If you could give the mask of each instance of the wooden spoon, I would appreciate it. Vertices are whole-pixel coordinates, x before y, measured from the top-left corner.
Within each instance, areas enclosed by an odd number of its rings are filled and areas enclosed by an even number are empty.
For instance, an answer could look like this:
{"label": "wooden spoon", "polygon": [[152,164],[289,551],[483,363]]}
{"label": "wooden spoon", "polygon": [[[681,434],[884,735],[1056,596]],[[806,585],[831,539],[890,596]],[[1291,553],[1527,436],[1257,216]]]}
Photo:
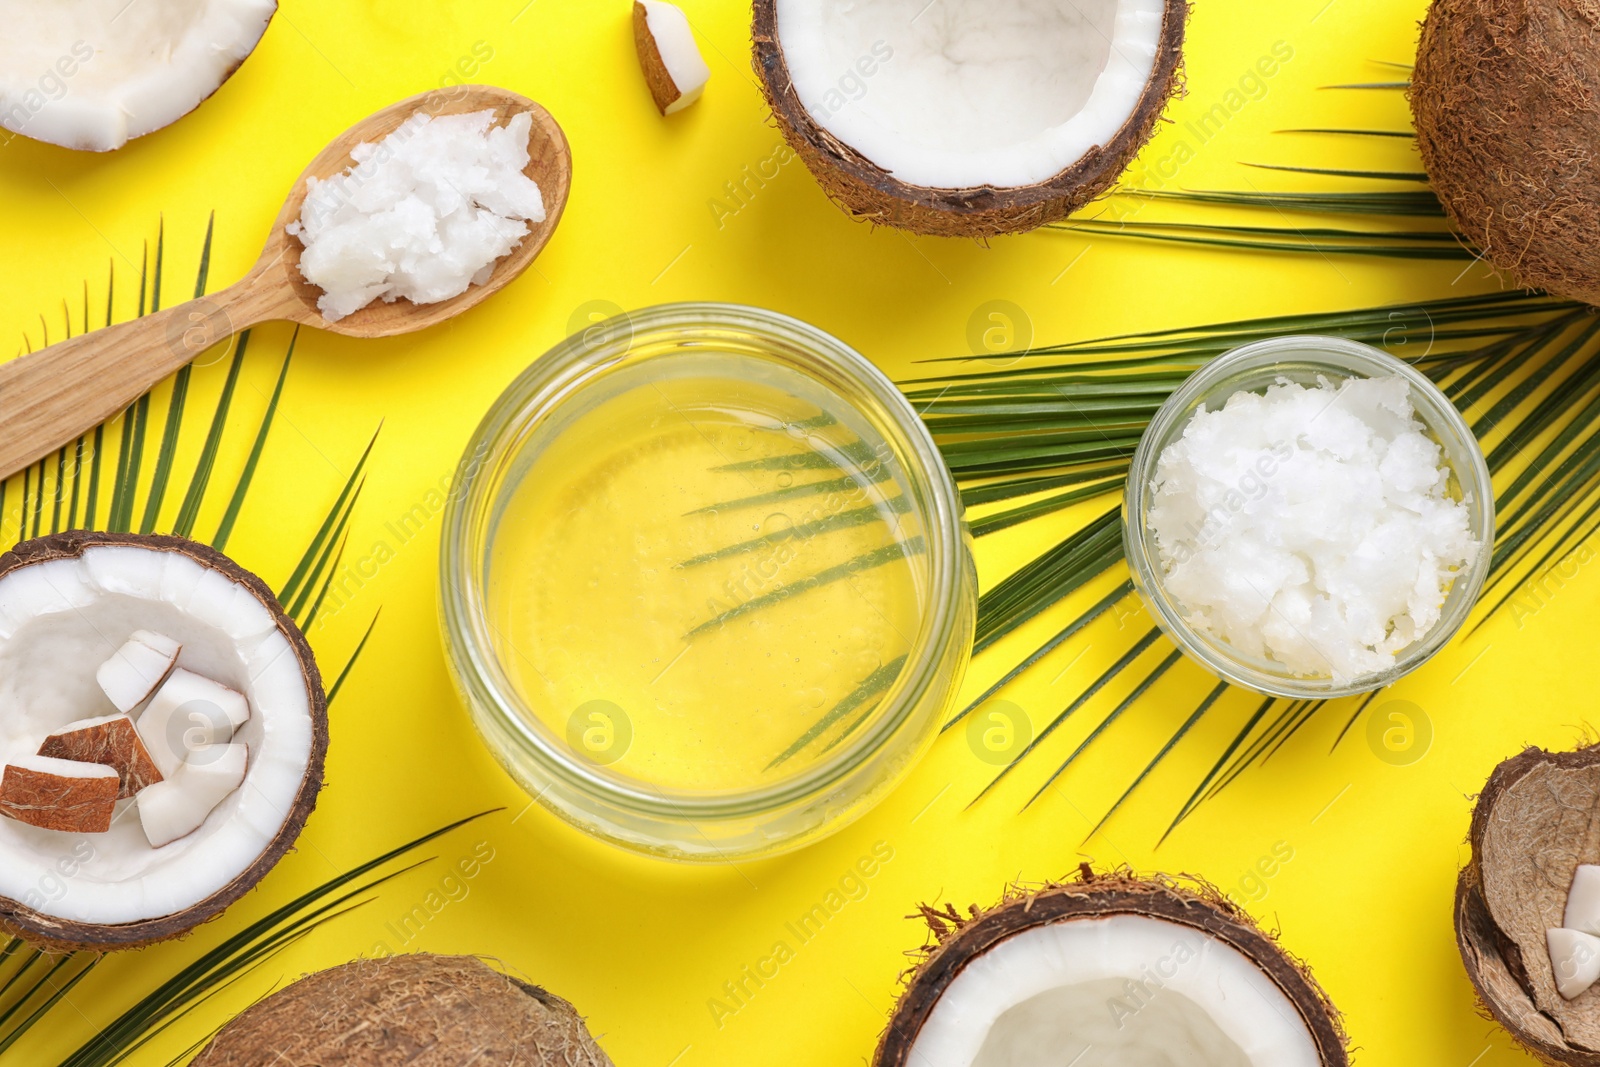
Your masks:
{"label": "wooden spoon", "polygon": [[[231,334],[265,321],[285,320],[353,337],[382,337],[426,328],[471,308],[516,278],[543,249],[560,219],[570,190],[571,153],[561,128],[543,107],[515,93],[487,85],[418,94],[375,113],[334,139],[304,170],[278,216],[260,259],[243,279],[225,290],[71,339],[0,365],[0,478],[10,475],[118,413],[149,388]],[[300,216],[308,177],[329,178],[353,164],[350,153],[357,143],[379,141],[420,109],[434,116],[493,109],[497,126],[521,111],[533,115],[526,174],[539,185],[547,214],[512,252],[495,262],[489,280],[447,300],[421,305],[402,299],[389,304],[379,300],[335,322],[325,320],[316,306],[322,290],[304,280],[298,269],[303,245],[285,227]]]}

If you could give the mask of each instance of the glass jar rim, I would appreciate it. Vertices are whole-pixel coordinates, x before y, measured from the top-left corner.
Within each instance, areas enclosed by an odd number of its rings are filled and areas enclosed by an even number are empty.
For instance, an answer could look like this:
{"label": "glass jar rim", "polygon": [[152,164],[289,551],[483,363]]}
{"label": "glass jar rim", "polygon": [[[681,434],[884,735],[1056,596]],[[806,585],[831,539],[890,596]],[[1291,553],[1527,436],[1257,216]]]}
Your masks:
{"label": "glass jar rim", "polygon": [[[1464,417],[1438,386],[1409,363],[1379,349],[1344,337],[1298,334],[1263,339],[1230,349],[1197,369],[1165,401],[1146,428],[1132,458],[1122,509],[1123,542],[1135,587],[1163,631],[1183,652],[1229,683],[1278,697],[1328,699],[1375,691],[1418,669],[1447,645],[1471,612],[1486,578],[1492,557],[1495,522],[1493,485],[1483,453]],[[1431,629],[1398,654],[1392,668],[1338,682],[1330,678],[1308,678],[1262,670],[1243,656],[1229,654],[1225,642],[1201,636],[1184,618],[1181,609],[1166,590],[1152,532],[1147,528],[1148,486],[1161,451],[1184,429],[1195,408],[1237,373],[1266,368],[1279,361],[1326,368],[1331,377],[1399,375],[1411,386],[1415,415],[1439,441],[1468,506],[1473,535],[1481,543],[1475,557],[1454,577],[1439,618]],[[1451,454],[1453,443],[1466,459],[1465,471]]]}
{"label": "glass jar rim", "polygon": [[[447,643],[460,682],[508,735],[552,776],[624,809],[672,819],[747,817],[820,794],[865,765],[893,739],[937,677],[947,634],[959,623],[958,592],[965,564],[964,528],[958,489],[928,431],[904,394],[869,360],[834,336],[801,320],[759,307],[717,302],[686,302],[657,305],[620,314],[564,339],[526,368],[501,393],[477,426],[459,463],[445,509],[440,560],[440,602]],[[510,708],[527,706],[503,672],[488,638],[479,567],[474,564],[474,517],[493,502],[494,478],[487,487],[482,476],[518,454],[514,439],[530,426],[549,417],[602,375],[581,373],[623,361],[641,335],[720,330],[738,330],[771,346],[771,356],[811,377],[815,374],[778,349],[785,346],[810,356],[863,394],[898,438],[890,442],[923,522],[929,579],[924,617],[904,667],[881,699],[887,710],[857,736],[802,771],[769,786],[711,794],[672,793],[618,780],[572,754],[531,724],[537,716],[514,714]],[[859,398],[842,398],[860,407]]]}

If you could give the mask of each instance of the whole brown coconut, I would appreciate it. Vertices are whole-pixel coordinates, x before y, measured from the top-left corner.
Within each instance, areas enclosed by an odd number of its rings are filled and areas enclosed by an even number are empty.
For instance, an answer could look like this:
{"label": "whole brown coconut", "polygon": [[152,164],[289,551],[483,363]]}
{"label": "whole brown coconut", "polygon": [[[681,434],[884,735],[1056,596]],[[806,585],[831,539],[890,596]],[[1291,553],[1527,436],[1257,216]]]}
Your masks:
{"label": "whole brown coconut", "polygon": [[246,1010],[221,1030],[192,1063],[190,1067],[265,1067],[277,1063],[323,1067],[553,1067],[613,1067],[570,1003],[542,989],[502,975],[475,957],[416,954],[380,959],[364,959],[305,977]]}
{"label": "whole brown coconut", "polygon": [[1434,0],[1422,28],[1410,98],[1422,159],[1434,189],[1461,233],[1520,285],[1595,304],[1600,303],[1600,259],[1593,252],[1600,239],[1600,171],[1594,163],[1595,146],[1600,143],[1600,5],[1591,0]]}
{"label": "whole brown coconut", "polygon": [[1471,860],[1459,876],[1455,905],[1455,932],[1465,968],[1485,1010],[1545,1064],[1600,1067],[1600,989],[1592,988],[1568,1002],[1557,991],[1545,931],[1562,925],[1567,894],[1578,864],[1600,862],[1600,746],[1558,754],[1531,747],[1497,766],[1478,798],[1470,825]]}
{"label": "whole brown coconut", "polygon": [[932,940],[906,978],[905,987],[879,1043],[873,1067],[915,1067],[911,1050],[937,1003],[964,968],[1004,940],[1040,926],[1123,915],[1153,918],[1190,928],[1237,950],[1256,965],[1283,993],[1300,1014],[1324,1067],[1348,1067],[1348,1042],[1339,1013],[1307,969],[1216,888],[1198,880],[1156,876],[1141,879],[1124,868],[1099,874],[1085,863],[1071,880],[1034,887],[1013,887],[998,905],[984,911],[973,905],[965,915],[948,905],[942,910],[922,904],[920,912],[932,931]]}
{"label": "whole brown coconut", "polygon": [[[1155,65],[1136,103],[1113,139],[1092,149],[1046,181],[1026,186],[941,188],[910,184],[886,172],[816,121],[795,90],[778,32],[777,0],[753,0],[753,63],[765,96],[782,135],[826,192],[847,214],[863,220],[928,235],[980,238],[1025,231],[1063,219],[1109,189],[1152,135],[1169,100],[1183,92],[1182,55],[1188,8],[1187,0],[1165,0]],[[1009,0],[992,0],[1000,6]]]}
{"label": "whole brown coconut", "polygon": [[294,845],[315,805],[321,788],[328,740],[327,704],[320,672],[304,635],[280,605],[272,590],[259,578],[217,550],[180,536],[79,531],[48,535],[20,543],[0,557],[0,579],[21,568],[80,556],[88,549],[99,546],[122,546],[177,553],[222,576],[255,598],[265,608],[292,651],[305,686],[310,709],[312,741],[310,754],[296,795],[275,835],[254,861],[227,884],[190,907],[166,915],[135,922],[104,924],[66,919],[0,895],[0,932],[18,936],[34,945],[54,951],[101,951],[139,947],[180,936],[217,916],[256,885]]}

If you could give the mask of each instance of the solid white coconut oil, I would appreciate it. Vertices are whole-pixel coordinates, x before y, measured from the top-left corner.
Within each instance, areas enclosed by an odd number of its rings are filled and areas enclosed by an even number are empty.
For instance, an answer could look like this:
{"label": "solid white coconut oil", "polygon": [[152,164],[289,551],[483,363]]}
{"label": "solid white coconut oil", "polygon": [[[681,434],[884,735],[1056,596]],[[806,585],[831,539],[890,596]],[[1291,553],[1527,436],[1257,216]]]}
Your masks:
{"label": "solid white coconut oil", "polygon": [[1423,636],[1437,623],[1452,581],[1482,547],[1472,537],[1469,512],[1438,445],[1415,415],[1405,379],[1393,376],[1303,385],[1283,380],[1261,392],[1237,391],[1217,410],[1200,409],[1157,459],[1149,524],[1156,538],[1167,591],[1182,607],[1189,624],[1252,656],[1271,658],[1298,675],[1346,680],[1392,667],[1396,653]]}
{"label": "solid white coconut oil", "polygon": [[489,560],[487,613],[507,672],[543,729],[562,739],[576,756],[612,774],[666,790],[712,793],[765,787],[809,765],[867,727],[917,636],[924,608],[917,560],[926,549],[889,450],[865,420],[820,382],[787,367],[753,357],[706,351],[665,356],[609,376],[582,410],[542,425],[494,527]]}

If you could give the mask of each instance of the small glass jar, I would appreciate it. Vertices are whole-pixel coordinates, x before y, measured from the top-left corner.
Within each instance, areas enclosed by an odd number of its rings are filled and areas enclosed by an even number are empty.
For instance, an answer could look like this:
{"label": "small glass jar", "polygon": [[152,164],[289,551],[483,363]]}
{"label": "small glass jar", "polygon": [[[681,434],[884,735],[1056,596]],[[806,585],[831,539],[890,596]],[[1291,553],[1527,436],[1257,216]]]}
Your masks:
{"label": "small glass jar", "polygon": [[[879,800],[927,748],[954,699],[970,655],[976,615],[976,579],[958,490],[922,422],[899,390],[865,358],[833,337],[793,318],[746,306],[700,303],[665,305],[617,316],[565,340],[523,372],[491,407],[466,450],[445,512],[441,561],[441,611],[445,646],[454,679],[487,746],[517,782],[550,810],[591,834],[637,851],[675,859],[713,861],[787,852],[835,831]],[[794,772],[739,788],[667,788],[589,757],[556,723],[565,711],[514,682],[516,654],[492,620],[491,594],[516,575],[495,573],[496,545],[512,497],[542,457],[560,455],[551,443],[605,405],[628,382],[671,383],[678,367],[707,353],[728,354],[814,383],[843,404],[848,418],[878,441],[883,473],[898,489],[893,505],[922,540],[909,565],[921,608],[913,632],[904,633],[906,658],[866,720]]]}
{"label": "small glass jar", "polygon": [[[1135,586],[1160,628],[1188,656],[1224,680],[1263,693],[1292,698],[1325,699],[1378,690],[1418,668],[1437,653],[1466,621],[1488,575],[1494,536],[1494,496],[1488,468],[1474,435],[1456,408],[1432,381],[1404,362],[1368,345],[1331,336],[1286,336],[1246,344],[1217,357],[1190,376],[1159,409],[1141,439],[1133,458],[1122,510],[1124,546]],[[1322,378],[1336,383],[1348,378],[1400,376],[1408,382],[1415,415],[1442,450],[1442,458],[1451,470],[1449,493],[1467,506],[1470,532],[1480,546],[1474,558],[1453,578],[1436,623],[1420,638],[1399,651],[1391,668],[1343,681],[1295,675],[1273,660],[1246,654],[1216,636],[1197,630],[1184,619],[1184,608],[1167,593],[1155,536],[1147,521],[1154,499],[1153,477],[1161,452],[1180,436],[1201,404],[1214,411],[1238,391],[1259,392],[1282,380],[1313,387]]]}

